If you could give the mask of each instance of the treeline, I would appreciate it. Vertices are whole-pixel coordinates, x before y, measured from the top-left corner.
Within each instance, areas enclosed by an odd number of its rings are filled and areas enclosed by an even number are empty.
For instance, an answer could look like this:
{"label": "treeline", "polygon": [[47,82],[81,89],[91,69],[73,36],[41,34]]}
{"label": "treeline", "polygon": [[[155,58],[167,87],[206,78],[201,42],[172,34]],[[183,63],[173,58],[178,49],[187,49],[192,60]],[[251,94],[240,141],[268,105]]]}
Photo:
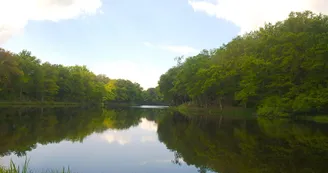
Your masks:
{"label": "treeline", "polygon": [[22,102],[31,101],[46,102],[44,101],[67,102],[92,103],[111,103],[115,102],[134,103],[161,103],[162,99],[158,88],[152,88],[145,90],[137,83],[122,79],[111,79],[104,75],[97,75],[92,72],[85,66],[66,66],[55,64],[51,64],[47,62],[42,63],[41,60],[32,55],[30,51],[24,50],[17,54],[5,50],[0,48],[0,101],[18,101]]}
{"label": "treeline", "polygon": [[184,103],[195,104],[202,107],[213,106],[221,107],[228,106],[240,106],[256,108],[259,115],[284,115],[292,113],[303,113],[328,112],[328,16],[320,14],[315,14],[309,11],[303,12],[292,12],[286,20],[278,22],[274,24],[269,23],[255,31],[236,37],[230,42],[217,49],[209,50],[204,50],[196,56],[189,57],[182,62],[183,57],[178,58],[178,64],[170,69],[160,77],[159,88],[165,99],[174,105],[179,105]]}

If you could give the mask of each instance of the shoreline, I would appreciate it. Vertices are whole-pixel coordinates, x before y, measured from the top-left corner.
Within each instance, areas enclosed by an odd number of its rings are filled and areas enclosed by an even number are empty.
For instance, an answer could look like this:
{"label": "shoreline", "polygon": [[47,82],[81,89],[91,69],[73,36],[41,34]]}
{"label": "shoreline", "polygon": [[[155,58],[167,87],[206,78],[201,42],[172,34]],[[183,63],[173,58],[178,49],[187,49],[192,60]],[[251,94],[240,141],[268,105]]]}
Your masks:
{"label": "shoreline", "polygon": [[256,110],[251,108],[235,107],[227,107],[222,109],[218,107],[206,107],[208,108],[203,107],[199,107],[194,105],[190,105],[182,104],[183,105],[175,106],[170,106],[169,109],[180,112],[181,113],[188,116],[207,115],[215,116],[220,115],[239,116],[256,116],[255,111]]}
{"label": "shoreline", "polygon": [[49,101],[43,102],[32,102],[26,101],[28,102],[0,102],[0,107],[4,107],[21,106],[77,106],[81,105],[81,103],[71,102],[53,102]]}

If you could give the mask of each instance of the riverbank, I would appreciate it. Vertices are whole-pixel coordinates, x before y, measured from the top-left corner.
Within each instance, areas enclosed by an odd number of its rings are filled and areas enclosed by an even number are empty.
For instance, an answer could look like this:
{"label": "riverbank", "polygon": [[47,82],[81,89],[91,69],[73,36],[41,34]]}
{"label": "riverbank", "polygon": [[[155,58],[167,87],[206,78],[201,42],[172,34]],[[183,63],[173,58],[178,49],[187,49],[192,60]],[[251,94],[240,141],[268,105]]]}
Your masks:
{"label": "riverbank", "polygon": [[221,109],[218,107],[206,107],[208,108],[203,107],[199,107],[194,105],[183,104],[178,106],[173,106],[169,108],[169,109],[180,112],[181,113],[185,115],[195,116],[204,115],[209,115],[216,116],[220,115],[237,116],[255,116],[255,109],[247,109],[240,107],[226,107],[222,109]]}
{"label": "riverbank", "polygon": [[328,116],[326,115],[318,115],[314,116],[303,116],[299,118],[301,119],[311,121],[313,121],[317,123],[321,123],[326,124],[328,123]]}
{"label": "riverbank", "polygon": [[139,106],[145,105],[160,106],[170,106],[167,104],[163,103],[159,103],[143,102],[106,102],[102,104],[106,107],[124,107]]}
{"label": "riverbank", "polygon": [[[247,108],[247,109],[240,107],[226,107],[221,110],[220,108],[216,107],[207,107],[209,108],[194,106],[196,105],[181,104],[183,105],[169,107],[170,110],[179,112],[180,113],[187,116],[219,116],[224,115],[222,116],[237,117],[256,117],[256,111],[255,109]],[[275,118],[290,118],[296,120],[303,120],[312,121],[318,123],[324,123],[324,124],[328,123],[328,116],[319,114],[320,115],[309,115],[289,116],[280,116]]]}
{"label": "riverbank", "polygon": [[66,107],[85,106],[93,106],[98,105],[105,108],[110,108],[125,107],[140,106],[144,105],[165,106],[168,104],[148,104],[128,102],[121,102],[101,103],[87,103],[67,102],[55,102],[51,101],[39,102],[33,102],[29,101],[25,102],[11,102],[7,101],[9,102],[0,102],[0,107],[22,107],[20,106],[27,107],[36,107],[40,106],[45,107]]}
{"label": "riverbank", "polygon": [[54,102],[50,101],[42,102],[32,102],[29,101],[25,102],[0,102],[0,107],[10,107],[15,106],[13,107],[20,106],[48,106],[52,107],[71,106],[77,106],[81,105],[81,103],[69,102]]}

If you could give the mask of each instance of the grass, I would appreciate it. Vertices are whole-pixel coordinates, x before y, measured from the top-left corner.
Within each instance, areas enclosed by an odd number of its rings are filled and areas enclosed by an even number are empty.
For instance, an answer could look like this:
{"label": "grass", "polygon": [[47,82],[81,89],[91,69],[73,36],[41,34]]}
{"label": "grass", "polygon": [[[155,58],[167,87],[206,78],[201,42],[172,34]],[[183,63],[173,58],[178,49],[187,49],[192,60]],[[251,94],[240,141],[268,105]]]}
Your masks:
{"label": "grass", "polygon": [[29,168],[29,159],[26,158],[24,163],[21,167],[17,165],[11,160],[10,163],[9,167],[0,166],[0,173],[71,173],[71,171],[69,167],[67,168],[68,169],[64,168],[61,170],[49,170],[38,172],[34,171]]}
{"label": "grass", "polygon": [[328,116],[326,115],[318,115],[316,116],[310,116],[300,117],[303,119],[316,122],[317,123],[322,123],[327,124],[328,122]]}
{"label": "grass", "polygon": [[328,117],[326,116],[317,116],[313,117],[313,119],[315,122],[322,123],[328,123]]}

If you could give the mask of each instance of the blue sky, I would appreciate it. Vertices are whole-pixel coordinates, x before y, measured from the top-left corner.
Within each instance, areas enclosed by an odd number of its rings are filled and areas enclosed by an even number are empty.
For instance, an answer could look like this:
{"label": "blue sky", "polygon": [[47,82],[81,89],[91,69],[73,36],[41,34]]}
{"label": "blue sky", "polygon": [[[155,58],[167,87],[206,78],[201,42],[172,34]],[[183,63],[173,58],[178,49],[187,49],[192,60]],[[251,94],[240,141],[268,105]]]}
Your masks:
{"label": "blue sky", "polygon": [[[0,31],[0,46],[15,52],[27,49],[44,62],[48,62],[69,65],[86,65],[89,69],[97,74],[105,74],[111,78],[125,78],[141,84],[144,88],[155,87],[160,76],[175,64],[174,57],[182,55],[194,55],[203,49],[216,48],[229,41],[238,34],[246,32],[260,26],[266,21],[274,21],[284,19],[291,10],[313,9],[322,12],[327,12],[328,6],[327,2],[321,2],[327,4],[327,8],[322,8],[322,4],[306,4],[315,1],[306,0],[302,3],[295,3],[301,1],[287,0],[282,1],[287,5],[280,8],[281,13],[277,13],[274,4],[268,4],[271,0],[260,4],[254,0],[245,1],[239,0],[204,1],[178,0],[64,0],[50,0],[45,3],[38,0],[4,0],[0,5],[0,16],[12,16],[8,18],[0,17],[0,26],[6,28],[7,32]],[[19,2],[23,3],[20,8],[16,6]],[[14,8],[22,13],[15,14]],[[254,4],[258,5],[257,9]]]}

